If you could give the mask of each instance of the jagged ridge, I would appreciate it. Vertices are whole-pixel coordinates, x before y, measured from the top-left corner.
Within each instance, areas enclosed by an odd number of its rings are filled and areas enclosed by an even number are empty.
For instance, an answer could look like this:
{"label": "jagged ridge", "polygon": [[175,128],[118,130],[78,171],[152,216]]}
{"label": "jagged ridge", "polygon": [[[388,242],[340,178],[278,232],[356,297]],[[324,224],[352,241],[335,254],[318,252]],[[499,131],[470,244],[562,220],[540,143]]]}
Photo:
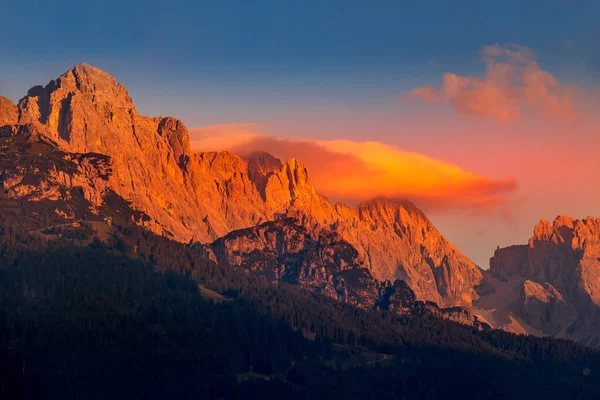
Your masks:
{"label": "jagged ridge", "polygon": [[[495,312],[497,320],[507,322],[510,317],[517,322],[507,325],[508,330],[522,329],[526,332],[541,335],[549,335],[577,340],[592,347],[600,347],[600,260],[600,220],[589,217],[583,220],[559,215],[552,223],[542,219],[534,228],[534,232],[527,245],[520,245],[496,250],[490,261],[490,269],[484,286],[493,288],[477,305],[484,308],[493,308],[493,297],[503,298],[506,305]],[[512,296],[517,293],[518,297]]]}
{"label": "jagged ridge", "polygon": [[143,225],[154,232],[167,235],[184,242],[210,242],[230,232],[280,218],[294,217],[314,239],[329,231],[335,232],[358,251],[358,258],[379,281],[405,279],[420,300],[431,300],[445,306],[460,304],[467,305],[478,296],[473,288],[482,278],[480,269],[446,240],[414,205],[379,199],[354,207],[341,204],[333,205],[314,191],[306,167],[295,158],[283,163],[266,154],[255,154],[245,160],[230,152],[193,153],[190,149],[188,132],[181,121],[171,118],[140,116],[126,89],[100,69],[81,63],[47,85],[32,88],[17,106],[18,116],[15,121],[14,107],[1,114],[5,134],[45,137],[64,151],[83,154],[91,152],[110,156],[111,170],[107,186],[150,217]]}

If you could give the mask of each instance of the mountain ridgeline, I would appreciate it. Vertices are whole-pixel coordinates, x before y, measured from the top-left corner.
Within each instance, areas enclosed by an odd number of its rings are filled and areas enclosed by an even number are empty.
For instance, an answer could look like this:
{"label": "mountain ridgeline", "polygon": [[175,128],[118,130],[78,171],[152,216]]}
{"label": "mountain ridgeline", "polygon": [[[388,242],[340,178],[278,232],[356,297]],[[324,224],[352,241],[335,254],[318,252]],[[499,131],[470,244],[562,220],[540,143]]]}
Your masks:
{"label": "mountain ridgeline", "polygon": [[513,332],[569,338],[596,348],[600,346],[600,220],[591,217],[581,220],[560,215],[551,223],[543,219],[535,226],[533,235],[527,245],[519,245],[496,250],[490,262],[490,269],[480,290],[484,295],[474,305],[481,310],[493,310],[490,323]]}
{"label": "mountain ridgeline", "polygon": [[[379,198],[356,207],[331,203],[314,191],[306,168],[299,160],[291,159],[283,163],[267,154],[253,154],[246,160],[228,151],[199,153],[191,152],[187,129],[181,121],[171,118],[140,116],[126,89],[108,74],[87,64],[79,64],[47,85],[33,87],[16,106],[3,98],[0,125],[4,136],[42,137],[72,157],[95,154],[108,157],[110,168],[104,170],[105,178],[100,185],[81,181],[67,183],[83,188],[85,197],[95,205],[88,211],[93,214],[103,203],[107,193],[115,193],[131,203],[133,208],[148,217],[134,222],[152,231],[185,243],[192,242],[209,243],[233,231],[286,217],[294,218],[314,239],[333,232],[356,249],[359,259],[378,281],[402,279],[414,290],[419,300],[435,302],[441,306],[469,305],[478,296],[474,288],[482,279],[482,271],[442,236],[421,211],[408,202],[398,203]],[[18,180],[20,171],[13,171],[11,180],[3,179],[2,183],[10,198],[16,199],[31,196],[30,191],[41,190]],[[53,182],[61,178],[50,176]],[[87,168],[85,173],[96,173]]]}

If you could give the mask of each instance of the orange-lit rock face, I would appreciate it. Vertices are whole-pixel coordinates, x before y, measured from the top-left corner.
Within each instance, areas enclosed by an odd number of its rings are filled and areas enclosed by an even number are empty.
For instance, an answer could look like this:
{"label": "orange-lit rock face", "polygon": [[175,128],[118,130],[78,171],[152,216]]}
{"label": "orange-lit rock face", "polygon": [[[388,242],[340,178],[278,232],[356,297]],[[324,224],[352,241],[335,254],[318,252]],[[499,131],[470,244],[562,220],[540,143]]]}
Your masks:
{"label": "orange-lit rock face", "polygon": [[490,272],[495,276],[503,280],[506,280],[515,275],[520,275],[526,271],[527,269],[528,246],[524,245],[516,245],[501,249],[497,249],[494,253],[494,255],[490,260]]}
{"label": "orange-lit rock face", "polygon": [[[600,220],[589,217],[583,220],[559,215],[553,222],[542,220],[534,227],[534,233],[528,245],[514,246],[497,250],[490,262],[490,275],[486,277],[496,286],[496,295],[510,298],[510,292],[520,291],[522,297],[503,311],[513,314],[535,329],[533,333],[553,335],[578,340],[595,347],[600,346],[600,326],[596,325],[600,317]],[[489,296],[483,296],[481,303],[485,304]],[[498,278],[500,282],[493,282]]]}
{"label": "orange-lit rock face", "polygon": [[9,135],[13,132],[11,126],[17,123],[18,117],[18,108],[9,100],[1,96],[0,97],[0,137]]}
{"label": "orange-lit rock face", "polygon": [[597,279],[600,273],[600,263],[598,259],[600,255],[600,220],[589,217],[583,221],[563,216],[558,216],[551,226],[548,221],[542,221],[534,228],[534,236],[529,240],[528,263],[528,275],[542,277],[550,282],[554,279],[560,279],[563,287],[570,287],[577,282],[581,283],[579,295],[583,295],[600,307],[600,283]]}
{"label": "orange-lit rock face", "polygon": [[264,214],[263,206],[253,205],[253,201],[260,202],[253,192],[246,193],[249,205],[242,214],[231,213],[225,219],[223,209],[223,196],[235,197],[235,193],[243,193],[249,182],[243,171],[243,162],[239,157],[222,153],[202,156],[192,155],[189,148],[189,136],[183,122],[170,118],[152,118],[139,115],[125,88],[109,75],[94,67],[83,64],[77,66],[46,86],[33,88],[19,104],[21,115],[18,124],[31,124],[66,151],[86,153],[93,152],[110,155],[113,166],[111,184],[115,191],[152,217],[151,228],[158,232],[167,233],[179,240],[211,240],[229,231],[258,221]]}
{"label": "orange-lit rock face", "polygon": [[[357,207],[331,203],[317,194],[310,179],[307,167],[299,160],[291,158],[284,163],[265,153],[252,154],[244,159],[229,151],[195,153],[190,150],[188,131],[182,122],[172,118],[153,118],[140,116],[125,88],[109,75],[94,67],[82,63],[46,86],[32,88],[18,106],[20,117],[17,124],[50,139],[65,151],[81,153],[95,152],[109,156],[112,172],[108,178],[109,187],[151,218],[143,224],[148,228],[181,241],[210,242],[232,231],[287,216],[294,217],[316,238],[327,232],[334,232],[358,250],[358,261],[368,267],[375,278],[382,280],[406,279],[419,300],[433,300],[442,305],[469,304],[477,296],[473,288],[481,279],[480,269],[449,243],[414,205],[383,200],[368,201]],[[465,176],[465,183],[471,179],[467,174],[447,167],[447,176]],[[441,184],[437,181],[413,179],[408,183],[416,185]],[[393,158],[382,153],[381,162],[391,163]],[[331,186],[351,184],[332,180]]]}
{"label": "orange-lit rock face", "polygon": [[406,202],[402,204],[383,199],[377,199],[363,203],[357,207],[352,207],[341,204],[331,205],[324,198],[314,196],[309,198],[299,198],[292,205],[287,214],[300,220],[309,230],[317,232],[322,229],[333,228],[347,241],[355,247],[375,277],[381,280],[405,279],[419,299],[427,299],[435,301],[442,305],[459,304],[470,304],[477,295],[473,288],[482,278],[481,270],[444,238],[422,213],[413,204]]}

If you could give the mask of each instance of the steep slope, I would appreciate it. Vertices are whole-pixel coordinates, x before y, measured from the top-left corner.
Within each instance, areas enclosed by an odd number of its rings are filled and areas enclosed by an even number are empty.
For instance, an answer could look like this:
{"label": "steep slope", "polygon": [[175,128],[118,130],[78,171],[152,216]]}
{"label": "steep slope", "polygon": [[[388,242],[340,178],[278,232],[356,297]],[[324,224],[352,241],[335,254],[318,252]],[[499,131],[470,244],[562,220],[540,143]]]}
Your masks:
{"label": "steep slope", "polygon": [[314,240],[303,227],[297,225],[291,219],[283,219],[254,227],[232,232],[208,246],[211,256],[219,265],[236,266],[248,272],[260,275],[270,282],[283,282],[293,284],[298,284],[341,301],[367,308],[373,308],[378,301],[380,289],[384,287],[372,277],[368,269],[357,260],[357,251],[348,243],[339,239],[334,233],[324,234]]}
{"label": "steep slope", "polygon": [[172,118],[140,116],[126,89],[100,69],[81,63],[47,85],[33,87],[16,107],[9,102],[2,109],[3,132],[29,137],[41,137],[54,143],[63,151],[75,154],[101,154],[109,157],[111,172],[106,180],[109,188],[149,217],[139,222],[146,228],[184,242],[210,242],[231,232],[281,218],[293,217],[306,229],[314,240],[326,232],[334,232],[358,251],[358,258],[379,281],[404,279],[415,292],[418,299],[435,301],[442,306],[469,305],[478,295],[472,288],[481,281],[481,270],[446,240],[415,206],[407,202],[398,203],[379,199],[354,207],[339,204],[333,205],[316,193],[310,181],[307,169],[299,160],[291,159],[284,163],[265,153],[254,154],[245,160],[230,152],[194,153],[190,151],[188,132],[182,122]]}
{"label": "steep slope", "polygon": [[[415,294],[404,281],[380,282],[373,278],[370,272],[358,259],[356,249],[332,232],[322,232],[320,237],[314,238],[292,219],[284,218],[232,232],[209,245],[190,246],[153,235],[137,226],[149,217],[130,208],[130,204],[111,190],[108,183],[112,172],[109,157],[93,153],[81,154],[64,152],[42,138],[19,136],[0,138],[0,183],[4,189],[0,194],[0,219],[7,226],[0,226],[0,233],[20,231],[19,237],[30,244],[29,251],[44,254],[49,242],[57,246],[68,244],[98,247],[100,242],[152,264],[170,265],[174,269],[184,268],[197,278],[199,265],[214,270],[242,272],[251,275],[248,281],[274,287],[281,283],[301,286],[311,291],[366,310],[388,310],[396,314],[426,315],[449,319],[465,324],[481,327],[469,310],[458,307],[447,309],[417,301]],[[178,258],[154,252],[155,243],[166,244]],[[10,243],[0,253],[6,259],[21,251]]]}
{"label": "steep slope", "polygon": [[314,196],[309,198],[299,198],[294,201],[287,214],[300,220],[310,231],[317,232],[325,228],[334,230],[345,240],[357,248],[359,254],[376,278],[382,280],[404,279],[411,287],[419,299],[432,300],[441,305],[448,306],[457,304],[470,305],[478,296],[473,288],[482,280],[482,272],[473,262],[461,253],[449,242],[441,234],[417,207],[408,201],[396,202],[381,198],[372,200],[355,207],[342,204],[331,205],[324,198]]}
{"label": "steep slope", "polygon": [[[405,280],[421,300],[430,300],[445,306],[456,305],[469,305],[479,296],[473,288],[482,280],[482,272],[474,263],[448,242],[419,209],[409,201],[398,202],[382,198],[378,198],[353,207],[339,203],[333,205],[325,198],[316,194],[310,183],[307,170],[295,160],[291,160],[279,171],[277,159],[264,153],[249,156],[250,175],[257,182],[265,182],[263,195],[267,202],[290,204],[284,214],[299,221],[316,238],[323,232],[334,231],[358,250],[358,257],[369,269],[373,276],[382,281],[400,279]],[[293,196],[282,198],[277,197],[289,193]],[[289,192],[282,189],[290,187]]]}
{"label": "steep slope", "polygon": [[484,296],[475,304],[479,309],[496,310],[492,313],[497,326],[504,326],[509,330],[574,339],[593,347],[600,347],[600,220],[589,217],[583,220],[562,216],[558,216],[553,223],[543,220],[536,225],[528,245],[514,246],[497,250],[490,261],[490,270],[480,290]]}
{"label": "steep slope", "polygon": [[359,253],[351,244],[341,238],[336,232],[321,230],[317,238],[290,218],[275,220],[254,227],[232,232],[209,245],[201,246],[201,252],[223,267],[233,267],[240,271],[262,277],[267,283],[285,283],[299,285],[312,291],[367,310],[377,308],[390,311],[396,314],[405,314],[434,316],[481,328],[485,328],[467,307],[440,308],[436,303],[418,301],[414,291],[403,280],[387,281],[381,282],[374,278],[371,272],[359,258]]}
{"label": "steep slope", "polygon": [[168,234],[179,240],[186,241],[192,238],[199,240],[213,239],[233,228],[238,228],[257,221],[264,214],[258,193],[246,193],[245,214],[222,217],[222,196],[231,196],[231,192],[248,186],[244,180],[241,163],[237,157],[227,153],[196,155],[190,154],[188,133],[182,122],[171,118],[153,118],[141,116],[135,108],[127,90],[112,77],[99,69],[85,64],[80,64],[47,85],[32,88],[19,103],[20,117],[17,124],[27,126],[27,130],[39,133],[55,142],[65,151],[81,153],[94,152],[111,156],[113,168],[110,184],[118,194],[131,201],[135,207],[147,212],[153,220],[147,227],[156,232]]}
{"label": "steep slope", "polygon": [[0,210],[2,214],[16,214],[42,228],[55,224],[83,219],[93,221],[112,220],[143,225],[149,218],[144,213],[131,209],[128,203],[111,189],[109,182],[112,171],[109,156],[93,153],[81,154],[64,152],[52,144],[40,139],[28,139],[22,136],[0,138]]}

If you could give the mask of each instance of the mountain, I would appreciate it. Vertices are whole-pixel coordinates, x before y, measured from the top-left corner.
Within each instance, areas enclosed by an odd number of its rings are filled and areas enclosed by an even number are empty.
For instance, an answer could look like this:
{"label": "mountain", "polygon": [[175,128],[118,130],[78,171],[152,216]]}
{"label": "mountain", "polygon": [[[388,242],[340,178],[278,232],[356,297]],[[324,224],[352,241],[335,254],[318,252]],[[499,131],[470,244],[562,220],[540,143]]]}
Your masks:
{"label": "mountain", "polygon": [[324,231],[316,238],[290,217],[233,232],[202,248],[202,254],[219,265],[260,277],[270,284],[279,284],[284,283],[296,285],[337,300],[366,310],[379,309],[402,315],[407,314],[439,317],[483,329],[488,329],[487,324],[481,324],[476,316],[466,307],[441,308],[435,303],[418,301],[415,293],[404,280],[386,281],[382,282],[375,279],[370,270],[360,258],[357,250],[335,232]]}
{"label": "mountain", "polygon": [[[112,77],[98,68],[81,63],[47,85],[32,87],[16,106],[3,99],[1,114],[3,135],[44,138],[73,159],[91,154],[108,157],[102,187],[80,180],[72,184],[83,188],[84,196],[91,204],[88,214],[97,214],[106,193],[114,193],[126,201],[141,215],[135,222],[147,229],[183,242],[209,243],[232,232],[282,218],[294,218],[314,240],[331,233],[336,234],[356,249],[359,259],[378,281],[406,280],[419,300],[436,302],[441,306],[468,305],[479,296],[473,288],[483,279],[481,270],[442,236],[418,208],[411,203],[377,199],[355,207],[341,204],[332,204],[314,191],[307,169],[301,161],[293,159],[282,162],[265,153],[255,153],[244,159],[228,151],[195,153],[190,150],[188,131],[181,121],[167,117],[150,118],[140,115],[126,89]],[[21,199],[25,194],[13,188],[15,181],[2,179],[11,199]],[[55,198],[46,193],[38,200]],[[31,184],[27,191],[41,191]]]}
{"label": "mountain", "polygon": [[[272,284],[286,283],[296,285],[366,310],[376,309],[389,310],[397,314],[434,315],[470,325],[481,326],[469,310],[462,307],[446,309],[436,305],[417,301],[413,291],[402,280],[380,282],[373,277],[370,271],[359,259],[357,250],[333,231],[314,238],[292,218],[281,218],[248,228],[233,231],[210,244],[189,246],[203,259],[208,259],[218,268],[231,268],[238,272],[245,272]],[[30,232],[47,239],[79,238],[80,244],[86,244],[100,231],[103,242],[115,235],[117,227],[143,225],[150,217],[132,208],[130,203],[111,190],[109,183],[112,171],[109,157],[93,153],[81,154],[66,153],[40,138],[28,138],[18,135],[0,139],[0,176],[4,191],[0,196],[0,212],[20,219]],[[140,248],[135,255],[143,255],[142,243],[123,243],[120,248]]]}
{"label": "mountain", "polygon": [[324,229],[332,229],[357,249],[361,258],[377,279],[384,280],[404,279],[415,292],[420,300],[429,300],[445,306],[460,305],[470,305],[478,296],[474,288],[482,278],[482,271],[469,259],[448,242],[418,208],[408,201],[399,202],[378,198],[354,207],[341,204],[331,205],[323,197],[299,198],[289,209],[287,215],[297,219],[312,232],[317,233]]}
{"label": "mountain", "polygon": [[265,152],[241,158],[230,152],[191,152],[186,127],[177,119],[141,117],[123,86],[101,70],[83,63],[44,87],[34,87],[17,105],[0,97],[0,398],[294,398],[482,398],[598,398],[600,357],[596,351],[571,341],[514,334],[490,328],[482,319],[514,331],[548,332],[596,346],[598,221],[565,219],[538,225],[530,245],[497,250],[490,272],[482,271],[445,239],[413,203],[380,198],[355,206],[331,203],[313,190],[308,169],[297,159],[282,161]]}
{"label": "mountain", "polygon": [[319,237],[315,239],[303,228],[289,218],[262,224],[258,226],[232,232],[207,246],[208,258],[223,266],[234,267],[262,277],[268,282],[277,283],[283,282],[302,286],[336,299],[368,309],[374,308],[384,286],[372,277],[369,270],[359,262],[357,251],[348,243],[331,233]]}
{"label": "mountain", "polygon": [[495,326],[516,332],[573,339],[592,347],[600,348],[600,219],[588,218],[581,220],[559,215],[552,223],[543,219],[535,226],[533,235],[527,245],[520,245],[497,249],[490,261],[490,270],[479,289],[482,294],[481,299],[475,302],[478,313],[488,316],[487,320]]}

